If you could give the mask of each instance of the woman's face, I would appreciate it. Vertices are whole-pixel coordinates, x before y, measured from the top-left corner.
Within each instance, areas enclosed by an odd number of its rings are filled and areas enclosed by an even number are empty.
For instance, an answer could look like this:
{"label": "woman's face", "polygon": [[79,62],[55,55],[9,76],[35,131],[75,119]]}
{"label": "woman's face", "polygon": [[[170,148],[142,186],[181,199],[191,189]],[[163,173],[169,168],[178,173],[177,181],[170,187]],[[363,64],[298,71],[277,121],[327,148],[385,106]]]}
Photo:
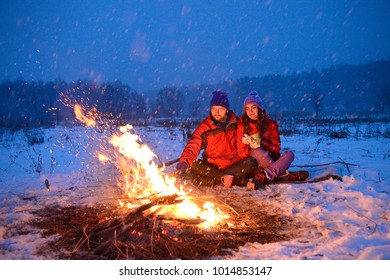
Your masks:
{"label": "woman's face", "polygon": [[245,107],[245,111],[247,115],[251,120],[255,120],[255,122],[258,118],[258,108],[255,104],[251,104],[251,103],[246,106]]}

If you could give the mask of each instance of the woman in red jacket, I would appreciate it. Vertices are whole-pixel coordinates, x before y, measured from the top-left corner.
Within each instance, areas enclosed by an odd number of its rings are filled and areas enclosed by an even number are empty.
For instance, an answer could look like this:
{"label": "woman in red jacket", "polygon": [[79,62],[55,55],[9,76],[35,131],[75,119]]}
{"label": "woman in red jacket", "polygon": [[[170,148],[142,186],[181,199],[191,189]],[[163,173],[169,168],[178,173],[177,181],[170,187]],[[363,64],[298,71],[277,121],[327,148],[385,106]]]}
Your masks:
{"label": "woman in red jacket", "polygon": [[[210,103],[210,113],[200,124],[195,130],[191,139],[189,140],[182,153],[176,168],[183,171],[190,172],[198,176],[194,178],[194,183],[198,185],[215,185],[220,183],[221,176],[226,175],[234,175],[233,185],[245,185],[248,178],[257,168],[257,162],[247,154],[243,157],[238,155],[238,146],[244,146],[241,142],[241,138],[237,138],[237,129],[238,125],[241,121],[230,109],[228,98],[226,93],[219,91],[214,91],[212,99]],[[202,149],[204,150],[202,154],[202,159],[197,159]]]}
{"label": "woman in red jacket", "polygon": [[254,175],[254,181],[256,185],[279,178],[286,180],[305,180],[308,176],[308,172],[294,172],[290,173],[287,171],[294,159],[294,153],[289,150],[280,155],[281,146],[279,128],[278,123],[269,117],[257,92],[252,90],[244,101],[244,112],[242,116],[242,124],[238,129],[238,137],[241,137],[243,145],[239,150],[239,155],[243,157],[250,156],[256,159],[259,166]]}

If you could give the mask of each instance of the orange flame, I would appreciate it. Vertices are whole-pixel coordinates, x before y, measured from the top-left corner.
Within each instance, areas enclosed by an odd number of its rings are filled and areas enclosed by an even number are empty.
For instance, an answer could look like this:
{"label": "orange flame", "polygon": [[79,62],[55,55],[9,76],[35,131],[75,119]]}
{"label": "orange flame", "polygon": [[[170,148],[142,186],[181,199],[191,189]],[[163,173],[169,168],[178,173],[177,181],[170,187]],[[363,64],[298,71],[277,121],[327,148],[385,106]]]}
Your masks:
{"label": "orange flame", "polygon": [[93,113],[91,112],[89,112],[90,117],[84,116],[86,115],[82,112],[84,111],[82,107],[80,105],[76,104],[75,103],[74,110],[75,114],[77,119],[84,123],[85,125],[90,126],[95,126],[96,124],[95,118],[93,117]]}
{"label": "orange flame", "polygon": [[168,195],[176,193],[178,189],[174,186],[175,181],[167,176],[164,177],[163,175],[155,164],[153,160],[156,156],[150,149],[148,146],[142,143],[138,135],[132,133],[133,128],[131,125],[127,125],[120,128],[121,135],[114,135],[109,142],[113,145],[122,156],[119,156],[116,161],[116,165],[126,177],[126,184],[125,188],[129,196],[142,196],[146,197],[158,193],[161,195]]}
{"label": "orange flame", "polygon": [[[214,204],[210,202],[206,202],[202,209],[189,198],[181,185],[179,190],[176,186],[176,180],[164,174],[157,166],[154,162],[156,156],[147,145],[143,143],[131,125],[128,125],[120,127],[120,133],[115,134],[110,138],[109,142],[114,148],[113,152],[102,153],[98,154],[98,159],[103,163],[112,162],[121,173],[123,177],[118,183],[125,193],[133,202],[125,204],[123,201],[119,201],[120,206],[130,208],[136,207],[143,203],[147,203],[149,197],[157,195],[162,196],[175,194],[179,195],[182,202],[174,205],[164,206],[157,206],[161,208],[159,213],[171,216],[171,217],[199,219],[205,220],[200,226],[206,228],[212,227],[229,218],[229,216],[223,213],[219,208],[215,208]],[[97,124],[91,113],[88,118],[84,114],[81,105],[75,105],[74,110],[77,118],[88,126]]]}

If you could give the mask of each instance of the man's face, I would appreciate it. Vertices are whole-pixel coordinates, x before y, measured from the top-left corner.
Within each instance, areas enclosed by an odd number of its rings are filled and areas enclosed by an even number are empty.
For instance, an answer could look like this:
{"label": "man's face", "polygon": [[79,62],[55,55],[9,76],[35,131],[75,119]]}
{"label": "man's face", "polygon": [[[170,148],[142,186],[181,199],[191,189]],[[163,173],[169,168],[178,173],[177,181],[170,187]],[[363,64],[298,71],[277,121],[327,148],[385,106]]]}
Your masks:
{"label": "man's face", "polygon": [[227,118],[228,112],[228,111],[225,107],[221,106],[212,106],[210,111],[214,119],[219,122],[225,122]]}

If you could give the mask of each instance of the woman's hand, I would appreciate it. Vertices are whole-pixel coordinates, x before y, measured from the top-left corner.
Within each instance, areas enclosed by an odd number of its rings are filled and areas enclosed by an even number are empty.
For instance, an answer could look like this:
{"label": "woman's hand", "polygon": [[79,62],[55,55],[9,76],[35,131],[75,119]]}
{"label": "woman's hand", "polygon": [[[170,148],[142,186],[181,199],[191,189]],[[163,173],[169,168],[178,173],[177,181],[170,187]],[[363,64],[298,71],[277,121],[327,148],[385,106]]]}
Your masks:
{"label": "woman's hand", "polygon": [[242,143],[248,145],[251,143],[251,140],[249,135],[245,134],[244,135],[242,138]]}

